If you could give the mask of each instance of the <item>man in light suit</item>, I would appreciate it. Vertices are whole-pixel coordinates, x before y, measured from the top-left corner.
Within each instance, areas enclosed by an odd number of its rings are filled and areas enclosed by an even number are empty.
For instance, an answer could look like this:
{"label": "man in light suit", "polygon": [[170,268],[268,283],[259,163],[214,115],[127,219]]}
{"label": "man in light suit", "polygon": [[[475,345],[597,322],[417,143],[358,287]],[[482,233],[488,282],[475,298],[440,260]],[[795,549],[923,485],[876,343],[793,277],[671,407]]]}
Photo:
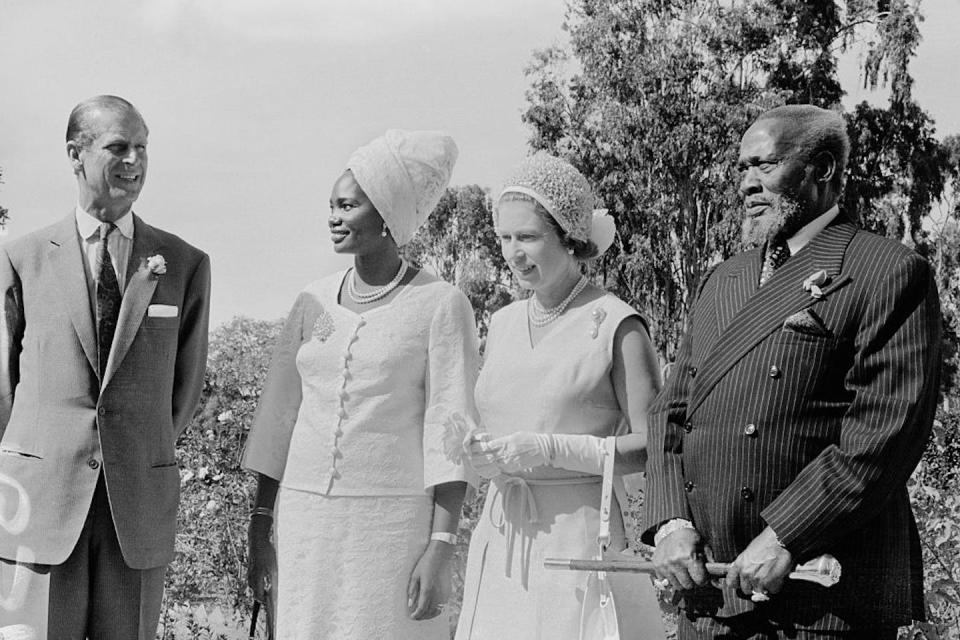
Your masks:
{"label": "man in light suit", "polygon": [[208,256],[175,236],[146,224],[131,209],[143,186],[147,169],[147,128],[139,112],[122,97],[100,96],[81,102],[70,115],[65,148],[78,183],[78,203],[64,220],[0,247],[0,291],[3,295],[0,335],[0,631],[16,628],[24,638],[154,640],[159,616],[165,568],[173,556],[180,481],[173,446],[193,415],[201,392],[207,347],[210,270]]}
{"label": "man in light suit", "polygon": [[[651,409],[644,539],[656,544],[654,562],[662,582],[684,593],[679,638],[895,638],[897,627],[923,617],[922,552],[905,485],[927,442],[937,401],[941,327],[938,296],[928,263],[902,244],[863,231],[837,206],[849,145],[842,116],[810,105],[792,105],[765,112],[744,134],[738,164],[745,207],[744,232],[761,247],[727,260],[705,275],[692,307],[690,323],[669,381]],[[822,554],[833,554],[843,567],[840,583],[831,589],[787,578],[794,566]],[[707,585],[704,559],[733,563],[721,590]]]}

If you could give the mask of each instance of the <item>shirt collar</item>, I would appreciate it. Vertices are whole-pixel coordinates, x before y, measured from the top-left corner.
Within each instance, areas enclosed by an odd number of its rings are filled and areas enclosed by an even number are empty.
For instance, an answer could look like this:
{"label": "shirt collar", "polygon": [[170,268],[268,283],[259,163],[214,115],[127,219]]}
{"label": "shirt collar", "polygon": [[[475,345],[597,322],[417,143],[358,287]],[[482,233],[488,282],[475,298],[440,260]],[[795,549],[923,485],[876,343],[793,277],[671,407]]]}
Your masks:
{"label": "shirt collar", "polygon": [[793,236],[787,239],[787,243],[791,255],[794,255],[810,242],[811,239],[830,224],[839,212],[838,204],[834,206],[804,226]]}
{"label": "shirt collar", "polygon": [[[89,239],[95,235],[99,236],[100,221],[88,213],[78,204],[76,208],[75,215],[78,230],[82,238]],[[124,237],[132,240],[134,235],[134,225],[132,211],[129,211],[113,223]]]}

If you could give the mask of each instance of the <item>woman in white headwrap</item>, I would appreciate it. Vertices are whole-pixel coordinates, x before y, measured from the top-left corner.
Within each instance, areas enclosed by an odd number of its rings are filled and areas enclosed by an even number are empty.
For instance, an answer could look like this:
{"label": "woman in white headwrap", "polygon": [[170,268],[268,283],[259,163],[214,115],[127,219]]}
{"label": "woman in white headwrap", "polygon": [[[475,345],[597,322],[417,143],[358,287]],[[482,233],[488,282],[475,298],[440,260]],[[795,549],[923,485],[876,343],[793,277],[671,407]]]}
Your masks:
{"label": "woman in white headwrap", "polygon": [[[644,320],[632,307],[588,281],[580,265],[610,246],[616,233],[611,217],[593,210],[594,199],[588,182],[570,163],[541,152],[520,163],[495,201],[494,220],[503,255],[519,284],[533,293],[528,299],[514,302],[493,315],[475,396],[480,417],[479,430],[468,439],[467,458],[481,476],[492,478],[484,510],[471,539],[457,639],[577,640],[598,618],[598,595],[586,572],[544,570],[544,558],[594,558],[598,553],[602,472],[605,438],[615,438],[615,469],[618,474],[642,471],[646,460],[646,409],[660,387],[657,359]],[[650,580],[626,593],[614,590],[620,633],[621,640],[663,638],[663,628]],[[614,506],[610,519],[613,550],[626,547],[621,511]]]}
{"label": "woman in white headwrap", "polygon": [[[439,133],[391,130],[354,153],[331,192],[329,225],[335,252],[355,255],[353,268],[313,282],[298,296],[277,344],[244,455],[244,466],[259,473],[258,493],[251,518],[249,584],[260,601],[275,596],[278,639],[448,639],[449,616],[440,615],[450,592],[451,562],[467,472],[443,456],[443,424],[452,412],[474,413],[472,394],[478,366],[478,347],[472,306],[458,289],[408,265],[397,252],[432,212],[447,184],[458,152],[452,139]],[[276,561],[268,538],[273,527],[276,545]]]}

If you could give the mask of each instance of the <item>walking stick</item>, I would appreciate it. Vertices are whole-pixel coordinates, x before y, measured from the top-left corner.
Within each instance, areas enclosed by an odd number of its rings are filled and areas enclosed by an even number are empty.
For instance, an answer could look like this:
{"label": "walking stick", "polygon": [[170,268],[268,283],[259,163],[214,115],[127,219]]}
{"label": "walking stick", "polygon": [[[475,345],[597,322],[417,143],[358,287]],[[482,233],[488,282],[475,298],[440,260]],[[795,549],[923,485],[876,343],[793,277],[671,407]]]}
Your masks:
{"label": "walking stick", "polygon": [[[587,571],[625,572],[655,575],[654,565],[651,561],[627,560],[598,560],[545,558],[544,568]],[[788,575],[790,579],[812,582],[830,588],[839,582],[841,575],[841,565],[832,555],[824,554],[798,566]],[[727,563],[705,562],[708,574],[715,577],[725,576],[731,565]]]}

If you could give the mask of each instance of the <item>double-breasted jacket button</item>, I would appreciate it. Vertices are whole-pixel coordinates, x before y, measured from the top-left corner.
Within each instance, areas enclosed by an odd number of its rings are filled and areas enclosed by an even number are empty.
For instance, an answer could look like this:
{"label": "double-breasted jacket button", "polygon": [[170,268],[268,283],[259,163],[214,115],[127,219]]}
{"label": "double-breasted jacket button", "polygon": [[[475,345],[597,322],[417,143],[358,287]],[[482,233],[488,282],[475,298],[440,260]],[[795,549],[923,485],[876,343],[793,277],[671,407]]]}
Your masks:
{"label": "double-breasted jacket button", "polygon": [[750,436],[754,436],[757,432],[757,428],[755,424],[750,423],[745,426],[743,431],[745,435]]}
{"label": "double-breasted jacket button", "polygon": [[741,496],[744,501],[751,502],[755,499],[755,495],[753,490],[750,488],[745,486],[741,488],[740,493]]}
{"label": "double-breasted jacket button", "polygon": [[688,369],[688,373],[690,377],[694,377],[697,375],[698,369],[696,366],[689,366]]}
{"label": "double-breasted jacket button", "polygon": [[105,407],[102,406],[97,409],[98,416],[105,416],[107,412],[107,411]]}
{"label": "double-breasted jacket button", "polygon": [[99,469],[100,465],[99,461],[95,459],[90,459],[87,463],[89,468],[93,469],[94,470]]}
{"label": "double-breasted jacket button", "polygon": [[695,487],[694,483],[693,483],[689,481],[685,482],[684,487],[685,491],[689,493],[693,491]]}
{"label": "double-breasted jacket button", "polygon": [[769,376],[774,379],[777,379],[781,377],[782,373],[781,369],[776,365],[771,365],[769,372]]}
{"label": "double-breasted jacket button", "polygon": [[692,431],[694,427],[692,420],[687,419],[689,420],[686,420],[683,426],[683,430],[687,433],[693,432]]}

